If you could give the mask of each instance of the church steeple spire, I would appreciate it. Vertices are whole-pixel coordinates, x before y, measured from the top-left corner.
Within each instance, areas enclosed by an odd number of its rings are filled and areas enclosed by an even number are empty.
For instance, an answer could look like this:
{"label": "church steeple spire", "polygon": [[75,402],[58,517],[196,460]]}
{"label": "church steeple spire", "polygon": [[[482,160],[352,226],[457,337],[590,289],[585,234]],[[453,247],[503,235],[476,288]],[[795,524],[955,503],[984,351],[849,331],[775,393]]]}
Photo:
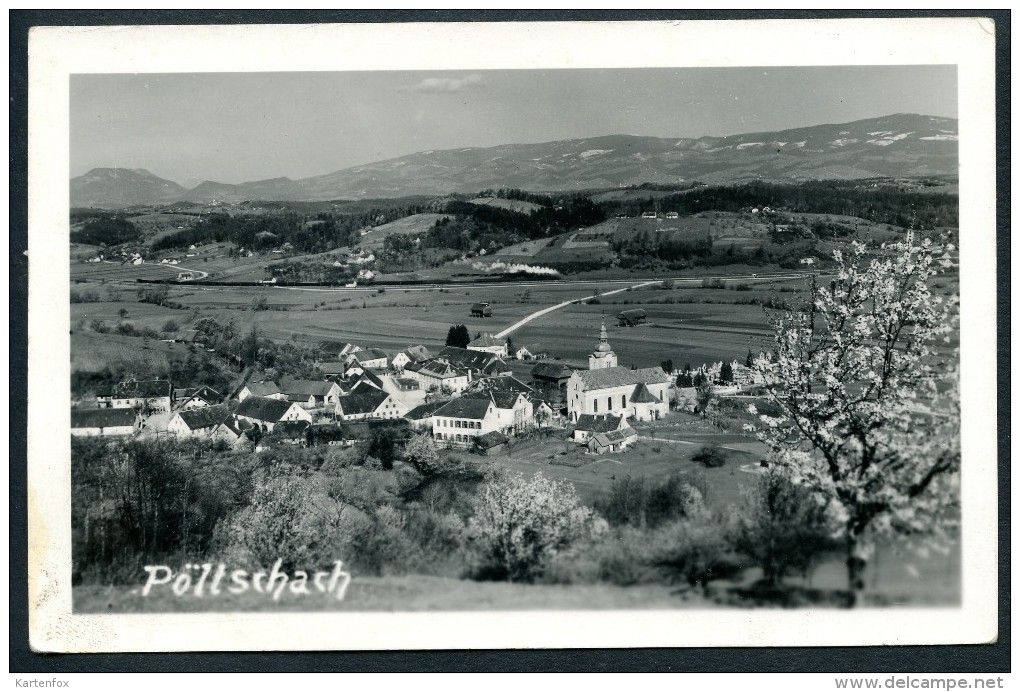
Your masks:
{"label": "church steeple spire", "polygon": [[599,342],[596,348],[589,358],[589,369],[600,369],[614,367],[617,365],[617,358],[608,341],[608,335],[603,318],[600,330]]}

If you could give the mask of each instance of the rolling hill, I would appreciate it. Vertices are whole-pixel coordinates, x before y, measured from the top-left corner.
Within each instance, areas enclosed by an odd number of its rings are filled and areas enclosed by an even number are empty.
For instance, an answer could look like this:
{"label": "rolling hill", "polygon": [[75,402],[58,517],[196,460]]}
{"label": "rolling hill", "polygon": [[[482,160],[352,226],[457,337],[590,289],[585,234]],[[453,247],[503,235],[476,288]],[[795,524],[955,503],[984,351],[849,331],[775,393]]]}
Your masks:
{"label": "rolling hill", "polygon": [[662,183],[697,180],[712,184],[756,179],[781,180],[956,175],[958,170],[958,120],[912,114],[898,114],[841,124],[827,124],[775,132],[763,132],[721,137],[671,138],[619,135],[538,143],[421,152],[299,180],[280,178],[231,186],[207,181],[190,190],[141,170],[96,169],[71,181],[72,206],[124,206],[186,199],[191,201],[304,200],[357,199],[473,192],[486,188],[512,187],[536,191],[562,191],[619,187],[647,182]]}

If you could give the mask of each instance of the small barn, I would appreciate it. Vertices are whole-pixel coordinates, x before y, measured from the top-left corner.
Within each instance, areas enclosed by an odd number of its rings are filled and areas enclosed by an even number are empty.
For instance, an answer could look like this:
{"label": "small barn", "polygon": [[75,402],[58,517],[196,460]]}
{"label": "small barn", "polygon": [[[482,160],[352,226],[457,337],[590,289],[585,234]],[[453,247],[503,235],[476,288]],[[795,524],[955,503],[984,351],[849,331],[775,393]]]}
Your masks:
{"label": "small barn", "polygon": [[633,309],[620,312],[618,316],[619,326],[627,326],[632,327],[637,325],[646,323],[647,317],[646,311],[643,309]]}
{"label": "small barn", "polygon": [[587,446],[588,452],[594,454],[600,454],[613,453],[619,451],[623,451],[636,437],[636,431],[632,428],[628,427],[603,433],[598,433],[592,436],[588,439]]}
{"label": "small barn", "polygon": [[484,456],[492,456],[505,450],[509,439],[506,435],[498,431],[491,431],[475,438],[473,450],[477,453]]}
{"label": "small barn", "polygon": [[471,317],[492,317],[492,310],[488,302],[479,302],[481,303],[476,303],[471,306]]}

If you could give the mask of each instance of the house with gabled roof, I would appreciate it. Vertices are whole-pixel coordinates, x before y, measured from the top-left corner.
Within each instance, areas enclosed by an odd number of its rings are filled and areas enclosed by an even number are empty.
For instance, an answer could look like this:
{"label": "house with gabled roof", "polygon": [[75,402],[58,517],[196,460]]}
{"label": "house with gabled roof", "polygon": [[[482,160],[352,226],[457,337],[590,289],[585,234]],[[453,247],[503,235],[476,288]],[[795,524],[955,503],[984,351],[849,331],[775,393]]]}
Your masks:
{"label": "house with gabled roof", "polygon": [[454,446],[470,446],[478,436],[498,429],[499,422],[495,404],[490,398],[471,398],[459,397],[446,402],[432,414],[432,427],[433,437],[438,441]]}
{"label": "house with gabled roof", "polygon": [[384,391],[369,387],[366,385],[364,389],[354,393],[339,397],[335,410],[337,419],[343,421],[370,419],[394,419],[401,418],[409,411],[404,404]]}
{"label": "house with gabled roof", "polygon": [[630,417],[637,420],[654,420],[668,413],[668,391],[672,379],[659,367],[630,369],[617,365],[616,356],[609,345],[604,324],[601,329],[599,344],[589,358],[589,370],[578,370],[573,372],[567,382],[567,407],[569,417],[576,422],[582,414],[599,414],[612,413]]}
{"label": "house with gabled roof", "polygon": [[168,432],[181,437],[211,436],[214,430],[222,423],[230,417],[230,411],[224,406],[218,405],[178,410],[173,416],[167,425]]}
{"label": "house with gabled roof", "polygon": [[250,382],[245,384],[237,395],[239,401],[243,401],[250,396],[269,398],[281,400],[286,400],[286,396],[275,382],[271,380],[264,380],[266,381]]}
{"label": "house with gabled roof", "polygon": [[457,367],[471,372],[473,380],[478,377],[498,375],[511,372],[510,368],[506,364],[498,355],[492,353],[450,346],[446,346],[439,354],[437,358],[442,358]]}
{"label": "house with gabled roof", "polygon": [[596,433],[587,440],[587,444],[588,452],[594,454],[604,454],[622,451],[637,438],[637,432],[632,428],[627,427],[603,433]]}
{"label": "house with gabled roof", "polygon": [[611,432],[629,427],[624,416],[620,415],[606,414],[600,415],[582,414],[577,421],[571,435],[573,441],[584,444],[593,436],[597,434]]}
{"label": "house with gabled roof", "polygon": [[240,427],[248,427],[242,424],[254,425],[264,432],[271,432],[279,422],[302,420],[311,422],[312,418],[310,413],[296,403],[280,399],[256,396],[247,396],[240,403],[234,411],[233,416],[235,424],[240,423]]}
{"label": "house with gabled roof", "polygon": [[505,340],[498,339],[491,334],[483,334],[467,344],[467,349],[470,350],[492,353],[504,359],[508,354]]}
{"label": "house with gabled roof", "polygon": [[379,370],[386,369],[388,362],[388,355],[380,349],[374,348],[367,348],[369,349],[360,350],[349,355],[347,361],[349,365],[357,364],[363,369],[375,369]]}
{"label": "house with gabled roof", "polygon": [[526,392],[508,390],[504,391],[495,390],[466,393],[461,399],[468,399],[472,398],[491,401],[493,406],[496,419],[495,428],[505,433],[518,433],[534,425],[533,417],[534,413],[534,407],[531,399]]}
{"label": "house with gabled roof", "polygon": [[299,404],[307,409],[312,409],[335,406],[337,398],[342,394],[341,388],[336,382],[329,380],[320,381],[312,380],[296,380],[287,380],[282,383],[281,389],[286,396],[288,401],[292,401]]}
{"label": "house with gabled roof", "polygon": [[399,371],[404,369],[408,364],[424,362],[428,360],[432,357],[431,353],[423,346],[409,346],[395,355],[390,362],[394,369]]}
{"label": "house with gabled roof", "polygon": [[216,440],[222,440],[233,446],[240,444],[246,439],[243,432],[231,416],[215,427],[211,433],[211,437]]}
{"label": "house with gabled roof", "polygon": [[320,342],[318,345],[321,352],[335,358],[338,361],[344,361],[351,354],[360,350],[360,347],[351,343],[328,340]]}
{"label": "house with gabled roof", "polygon": [[140,419],[138,412],[132,408],[108,408],[80,409],[72,408],[70,414],[70,431],[72,436],[125,436],[134,434],[137,430]]}
{"label": "house with gabled roof", "polygon": [[347,372],[347,363],[340,361],[323,361],[316,363],[316,367],[327,377],[331,378],[338,377],[342,377]]}
{"label": "house with gabled roof", "polygon": [[167,412],[171,410],[174,399],[172,384],[167,380],[129,380],[118,383],[112,390],[97,395],[98,405],[113,408],[142,409],[152,412]]}
{"label": "house with gabled roof", "polygon": [[175,390],[175,400],[179,402],[177,406],[178,410],[183,410],[213,406],[220,404],[224,398],[220,393],[208,386],[204,386],[197,388]]}
{"label": "house with gabled roof", "polygon": [[438,357],[422,363],[415,363],[407,365],[404,370],[405,376],[416,379],[421,383],[421,388],[427,391],[433,387],[437,388],[448,387],[452,393],[462,392],[471,381],[471,372],[455,365],[444,358]]}

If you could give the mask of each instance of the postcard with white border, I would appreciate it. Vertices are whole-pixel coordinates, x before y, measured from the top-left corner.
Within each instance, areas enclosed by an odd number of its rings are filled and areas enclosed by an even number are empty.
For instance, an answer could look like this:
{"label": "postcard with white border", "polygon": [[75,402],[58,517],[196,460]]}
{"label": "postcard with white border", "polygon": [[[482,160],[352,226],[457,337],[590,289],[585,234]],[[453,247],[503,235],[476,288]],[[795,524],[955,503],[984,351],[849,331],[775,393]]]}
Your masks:
{"label": "postcard with white border", "polygon": [[990,643],[998,636],[994,43],[991,19],[712,20],[708,21],[37,27],[29,35],[28,543],[31,647],[41,652],[835,646]]}

